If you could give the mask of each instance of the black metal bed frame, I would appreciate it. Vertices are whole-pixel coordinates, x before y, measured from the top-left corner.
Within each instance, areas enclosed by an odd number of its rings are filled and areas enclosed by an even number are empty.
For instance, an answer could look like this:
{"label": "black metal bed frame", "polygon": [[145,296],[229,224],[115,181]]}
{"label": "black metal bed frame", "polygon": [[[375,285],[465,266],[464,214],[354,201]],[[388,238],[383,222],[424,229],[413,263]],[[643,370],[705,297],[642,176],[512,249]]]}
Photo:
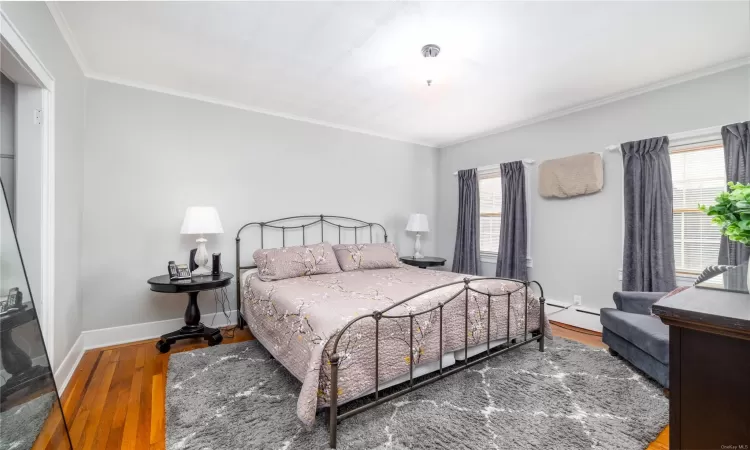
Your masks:
{"label": "black metal bed frame", "polygon": [[[511,351],[531,342],[538,342],[540,352],[544,352],[544,312],[545,300],[542,285],[536,281],[527,281],[495,277],[483,277],[473,278],[467,277],[462,280],[433,287],[413,295],[379,311],[357,317],[346,324],[336,335],[330,357],[331,372],[330,403],[328,410],[329,444],[331,448],[336,448],[337,432],[338,423],[348,418],[405,394],[430,384],[501,354]],[[408,387],[381,397],[379,385],[379,337],[380,319],[409,319],[410,351],[413,352],[414,326],[414,318],[439,309],[439,366],[438,375],[414,383],[414,354],[409,359],[409,376]],[[337,352],[339,342],[347,330],[356,323],[371,317],[375,322],[375,378],[374,400],[339,415],[338,410],[338,373],[340,356]],[[320,216],[294,216],[266,222],[253,222],[243,225],[239,230],[236,237],[236,274],[238,326],[242,329],[246,323],[241,312],[240,271],[244,269],[254,269],[256,265],[240,266],[240,234],[246,227],[256,225],[260,227],[261,248],[265,248],[263,231],[265,227],[282,230],[282,245],[286,242],[285,230],[302,229],[303,245],[305,245],[305,228],[321,223],[321,243],[324,239],[324,224],[338,227],[338,239],[341,244],[341,229],[353,229],[357,243],[357,229],[370,228],[370,242],[372,242],[372,226],[380,227],[384,233],[384,238],[387,243],[387,232],[383,225],[340,216],[318,215]],[[443,310],[446,305],[463,295],[464,299],[464,351],[465,359],[462,365],[456,362],[456,366],[446,371],[443,367]],[[487,296],[487,338],[485,355],[470,360],[468,353],[469,326],[468,311],[470,291],[479,294]],[[391,310],[427,293],[448,287],[461,285],[460,289],[447,300],[427,310],[415,313],[395,315],[385,315]],[[507,309],[506,340],[499,350],[491,350],[491,314],[492,300],[497,297],[506,297]],[[524,315],[524,333],[522,341],[518,341],[518,336],[510,336],[510,323],[511,295],[524,289],[525,308]],[[528,333],[528,291],[531,284],[536,284],[540,292],[539,330]],[[480,291],[472,287],[472,283],[487,280],[499,280],[519,283],[521,286],[514,290],[500,294],[492,294]],[[302,220],[316,218],[313,222],[289,227],[277,224],[289,220]],[[352,221],[360,225],[349,226],[333,223],[328,219]]]}

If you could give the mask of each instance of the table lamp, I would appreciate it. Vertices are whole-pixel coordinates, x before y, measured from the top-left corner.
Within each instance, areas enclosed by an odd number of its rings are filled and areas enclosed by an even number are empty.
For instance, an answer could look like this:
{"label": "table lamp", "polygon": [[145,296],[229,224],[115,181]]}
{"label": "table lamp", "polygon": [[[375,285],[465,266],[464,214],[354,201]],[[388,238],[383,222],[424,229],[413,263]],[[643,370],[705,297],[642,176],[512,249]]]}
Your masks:
{"label": "table lamp", "polygon": [[201,236],[196,240],[198,246],[194,260],[195,263],[198,267],[191,272],[196,275],[206,275],[211,273],[211,269],[208,265],[210,261],[209,255],[205,245],[207,241],[203,235],[206,234],[222,234],[223,230],[218,213],[214,207],[209,207],[195,206],[187,208],[180,232],[182,234],[197,234]]}
{"label": "table lamp", "polygon": [[427,217],[425,214],[415,213],[410,215],[406,229],[406,231],[415,232],[416,234],[416,238],[414,252],[414,258],[423,258],[423,255],[421,253],[421,246],[420,237],[422,232],[429,232]]}

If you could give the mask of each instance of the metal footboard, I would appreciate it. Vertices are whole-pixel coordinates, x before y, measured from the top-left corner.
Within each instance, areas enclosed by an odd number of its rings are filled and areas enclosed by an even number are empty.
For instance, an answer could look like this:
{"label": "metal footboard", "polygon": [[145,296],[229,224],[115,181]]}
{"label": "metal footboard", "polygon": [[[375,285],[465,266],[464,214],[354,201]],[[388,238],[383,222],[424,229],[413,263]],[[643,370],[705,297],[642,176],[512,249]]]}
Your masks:
{"label": "metal footboard", "polygon": [[[396,303],[383,310],[360,316],[347,323],[336,335],[330,357],[331,373],[330,404],[328,413],[330,448],[336,448],[337,434],[337,426],[339,422],[388,401],[437,381],[493,357],[507,352],[534,341],[539,342],[539,351],[544,351],[544,309],[545,301],[542,287],[537,281],[525,281],[494,277],[468,278],[463,280],[434,287],[414,295]],[[337,351],[340,340],[350,327],[359,321],[371,318],[375,321],[375,386],[374,399],[368,403],[339,415],[338,410],[338,381],[340,357]],[[409,338],[410,342],[409,375],[408,387],[384,396],[380,396],[379,377],[379,346],[380,320],[385,319],[409,319]],[[439,309],[439,370],[437,375],[419,382],[414,383],[414,321],[416,317],[433,312]],[[448,370],[443,369],[443,310],[447,304],[463,296],[464,301],[464,346],[465,358],[464,363]],[[470,360],[468,353],[469,343],[469,291],[487,296],[487,344],[486,355]],[[386,315],[389,311],[409,301],[429,292],[455,285],[463,285],[459,291],[445,302],[441,302],[436,306],[421,312],[397,315]],[[507,297],[507,326],[505,347],[491,352],[491,304],[494,297]],[[510,333],[510,315],[511,294],[524,290],[524,331],[523,340],[512,339]],[[528,291],[531,284],[536,284],[540,292],[539,334],[529,336],[528,327]],[[523,286],[513,291],[500,294],[492,294],[474,289],[472,283],[485,280],[499,280],[519,283]]]}

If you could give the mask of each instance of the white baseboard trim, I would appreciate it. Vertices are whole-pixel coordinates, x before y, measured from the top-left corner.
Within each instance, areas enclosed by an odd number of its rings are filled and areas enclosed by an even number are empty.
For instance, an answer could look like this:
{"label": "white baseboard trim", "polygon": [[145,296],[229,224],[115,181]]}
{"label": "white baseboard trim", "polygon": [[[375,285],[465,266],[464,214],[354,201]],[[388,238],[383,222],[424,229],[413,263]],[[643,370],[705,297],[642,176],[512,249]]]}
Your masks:
{"label": "white baseboard trim", "polygon": [[84,353],[83,336],[81,333],[78,337],[68,353],[63,360],[54,374],[55,381],[58,389],[58,393],[62,396]]}
{"label": "white baseboard trim", "polygon": [[545,311],[549,320],[565,324],[598,332],[602,332],[602,326],[600,322],[599,311],[592,308],[581,306],[575,306],[569,303],[552,300],[547,300],[545,304]]}
{"label": "white baseboard trim", "polygon": [[[81,333],[64,359],[54,374],[55,379],[59,393],[63,394],[85,351],[91,349],[139,341],[154,338],[175,330],[184,325],[184,318],[176,318],[167,320],[94,330],[85,331]],[[237,318],[236,309],[229,313],[229,322],[220,311],[214,321],[214,313],[205,314],[201,316],[201,320],[204,324],[215,327],[220,327],[236,323]]]}
{"label": "white baseboard trim", "polygon": [[[82,334],[83,338],[83,349],[85,350],[116,345],[150,339],[158,337],[169,332],[176,330],[185,325],[183,317],[165,320],[100,329],[84,331]],[[214,321],[214,313],[204,314],[201,316],[201,320],[205,325],[215,327],[222,327],[227,325],[236,324],[237,316],[236,310],[229,311],[229,322],[221,311],[216,315]]]}

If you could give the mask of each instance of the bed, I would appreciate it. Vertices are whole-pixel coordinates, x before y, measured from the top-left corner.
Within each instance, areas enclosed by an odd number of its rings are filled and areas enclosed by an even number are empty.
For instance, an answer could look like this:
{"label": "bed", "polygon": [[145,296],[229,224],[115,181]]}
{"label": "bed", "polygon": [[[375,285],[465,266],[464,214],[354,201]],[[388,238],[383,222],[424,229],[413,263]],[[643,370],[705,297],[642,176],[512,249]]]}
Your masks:
{"label": "bed", "polygon": [[[337,423],[346,418],[493,356],[531,342],[538,342],[542,352],[545,337],[551,338],[550,328],[543,313],[543,293],[538,299],[531,288],[533,282],[492,278],[471,277],[450,272],[419,269],[406,265],[396,267],[305,276],[264,282],[254,270],[255,265],[241,266],[240,233],[252,225],[259,227],[261,248],[267,248],[268,230],[280,231],[282,247],[288,245],[291,232],[301,232],[302,244],[309,244],[310,229],[320,227],[320,234],[315,233],[315,242],[330,240],[341,242],[345,237],[373,242],[377,237],[374,229],[382,230],[382,239],[387,242],[387,234],[381,225],[342,217],[321,215],[287,218],[269,222],[256,222],[245,225],[237,234],[237,297],[240,327],[247,325],[258,340],[289,372],[303,383],[297,406],[298,417],[309,429],[318,411],[328,410],[331,447],[335,448]],[[338,406],[369,395],[370,402],[339,415]],[[387,395],[380,395],[387,387],[408,382],[404,389]],[[435,376],[422,381],[416,378],[434,372]],[[285,224],[295,220],[297,225]]]}

